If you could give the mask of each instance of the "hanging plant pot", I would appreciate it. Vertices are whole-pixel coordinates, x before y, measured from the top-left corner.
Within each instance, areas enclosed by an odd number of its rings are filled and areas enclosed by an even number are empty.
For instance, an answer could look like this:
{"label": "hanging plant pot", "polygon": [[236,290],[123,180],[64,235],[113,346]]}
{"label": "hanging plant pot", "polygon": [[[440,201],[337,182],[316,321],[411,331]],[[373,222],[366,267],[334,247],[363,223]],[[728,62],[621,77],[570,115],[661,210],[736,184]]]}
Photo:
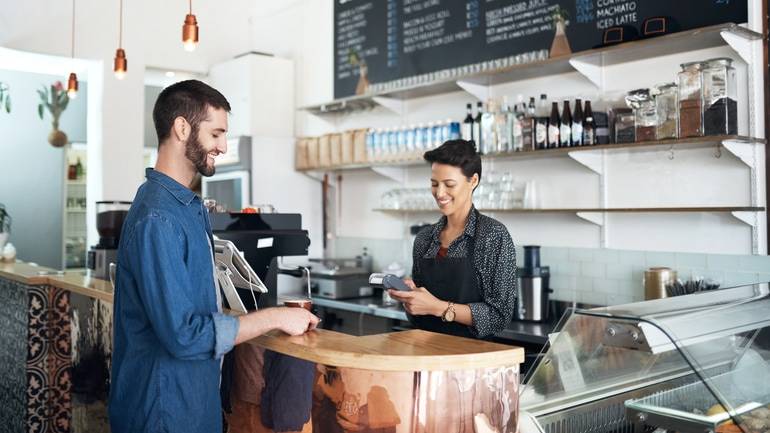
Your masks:
{"label": "hanging plant pot", "polygon": [[67,135],[62,131],[54,127],[54,129],[49,133],[48,137],[48,141],[53,147],[60,148],[66,145],[68,141]]}

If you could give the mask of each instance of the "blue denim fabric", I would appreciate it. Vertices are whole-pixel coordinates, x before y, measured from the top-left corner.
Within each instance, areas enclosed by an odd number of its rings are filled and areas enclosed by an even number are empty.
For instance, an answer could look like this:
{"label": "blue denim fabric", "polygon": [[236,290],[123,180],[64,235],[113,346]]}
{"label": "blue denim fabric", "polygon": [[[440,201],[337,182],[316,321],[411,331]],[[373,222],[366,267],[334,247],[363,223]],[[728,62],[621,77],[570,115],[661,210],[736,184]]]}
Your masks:
{"label": "blue denim fabric", "polygon": [[238,320],[218,312],[212,264],[211,231],[207,213],[199,197],[189,189],[162,173],[147,168],[147,180],[139,189],[124,224],[119,247],[114,302],[114,342],[109,410],[112,433],[147,432],[217,433],[222,431],[219,389],[221,357],[232,348],[238,329]]}

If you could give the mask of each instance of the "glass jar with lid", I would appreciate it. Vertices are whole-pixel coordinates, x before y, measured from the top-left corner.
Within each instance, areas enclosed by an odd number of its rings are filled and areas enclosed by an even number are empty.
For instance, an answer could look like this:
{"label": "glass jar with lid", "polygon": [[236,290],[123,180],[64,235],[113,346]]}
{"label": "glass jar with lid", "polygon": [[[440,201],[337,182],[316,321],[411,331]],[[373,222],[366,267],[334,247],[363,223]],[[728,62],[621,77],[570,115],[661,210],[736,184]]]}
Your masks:
{"label": "glass jar with lid", "polygon": [[736,71],[732,65],[733,60],[729,58],[716,58],[705,61],[702,70],[703,82],[704,128],[705,135],[734,135],[738,134],[737,115],[737,86]]}
{"label": "glass jar with lid", "polygon": [[678,137],[678,123],[679,119],[678,106],[678,86],[674,83],[667,83],[656,86],[654,90],[657,122],[656,135],[656,140],[674,139]]}
{"label": "glass jar with lid", "polygon": [[703,136],[703,109],[702,105],[703,97],[702,66],[702,62],[690,62],[681,65],[681,70],[678,75],[679,109],[679,138]]}
{"label": "glass jar with lid", "polygon": [[639,142],[655,140],[656,135],[657,119],[655,102],[654,98],[650,95],[650,90],[645,88],[629,91],[625,98],[626,104],[634,110],[635,141]]}
{"label": "glass jar with lid", "polygon": [[614,137],[614,143],[631,143],[635,142],[635,120],[634,111],[628,108],[620,107],[611,109],[611,114],[613,119]]}

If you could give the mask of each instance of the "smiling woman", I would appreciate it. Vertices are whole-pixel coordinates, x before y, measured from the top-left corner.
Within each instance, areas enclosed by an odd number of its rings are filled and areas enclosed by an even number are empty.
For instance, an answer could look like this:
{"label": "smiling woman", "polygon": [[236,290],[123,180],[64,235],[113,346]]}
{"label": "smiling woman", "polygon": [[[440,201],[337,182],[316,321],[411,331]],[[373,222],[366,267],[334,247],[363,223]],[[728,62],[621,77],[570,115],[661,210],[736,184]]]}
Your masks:
{"label": "smiling woman", "polygon": [[423,229],[414,239],[412,280],[406,282],[413,289],[409,292],[390,291],[390,295],[403,303],[411,322],[420,329],[467,337],[486,338],[503,329],[511,321],[516,294],[516,264],[514,244],[507,230],[503,224],[478,212],[473,205],[472,196],[481,179],[482,164],[473,142],[462,140],[451,140],[434,150],[425,153],[424,159],[431,164],[431,186],[432,194],[443,216],[437,223]]}

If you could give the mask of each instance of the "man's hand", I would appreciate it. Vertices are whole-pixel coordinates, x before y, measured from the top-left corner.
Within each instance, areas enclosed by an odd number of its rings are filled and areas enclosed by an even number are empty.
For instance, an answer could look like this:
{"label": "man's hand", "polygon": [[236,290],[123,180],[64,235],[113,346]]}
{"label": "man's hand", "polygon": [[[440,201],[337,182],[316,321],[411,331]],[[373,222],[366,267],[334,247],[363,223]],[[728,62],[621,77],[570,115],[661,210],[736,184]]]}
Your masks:
{"label": "man's hand", "polygon": [[235,340],[235,344],[239,344],[252,339],[272,330],[278,329],[290,335],[301,335],[308,331],[315,329],[320,320],[314,315],[303,308],[289,307],[278,307],[274,308],[269,308],[244,315],[238,317],[239,323],[238,333]]}
{"label": "man's hand", "polygon": [[277,328],[286,333],[293,336],[301,335],[308,331],[315,329],[320,321],[318,317],[303,308],[291,307],[277,307],[275,313],[278,319],[278,324]]}
{"label": "man's hand", "polygon": [[[391,289],[388,292],[393,299],[403,303],[404,309],[409,313],[413,315],[426,315],[441,316],[446,308],[447,302],[439,300],[435,297],[424,287],[418,287],[409,292],[400,291]],[[410,279],[408,283],[414,283]]]}

